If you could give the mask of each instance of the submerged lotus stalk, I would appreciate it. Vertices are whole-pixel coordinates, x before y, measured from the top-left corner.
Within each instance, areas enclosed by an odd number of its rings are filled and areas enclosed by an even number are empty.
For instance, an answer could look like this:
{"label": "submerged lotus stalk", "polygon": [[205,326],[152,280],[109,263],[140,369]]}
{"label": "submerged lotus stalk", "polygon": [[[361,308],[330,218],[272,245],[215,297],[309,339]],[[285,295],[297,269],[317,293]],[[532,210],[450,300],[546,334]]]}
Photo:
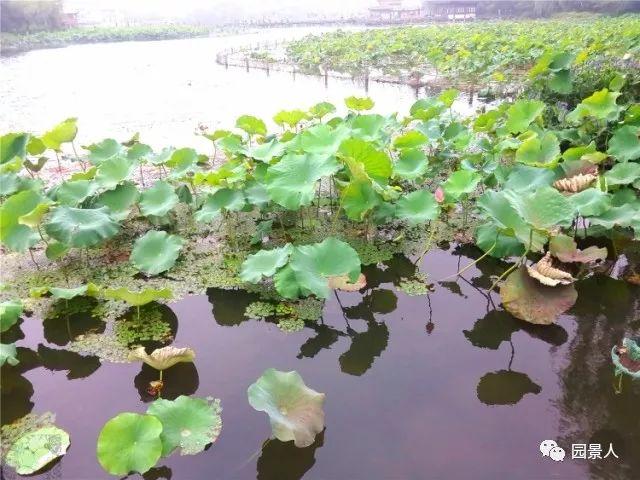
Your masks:
{"label": "submerged lotus stalk", "polygon": [[547,252],[544,257],[532,266],[527,266],[527,270],[530,276],[538,280],[541,284],[549,286],[566,285],[573,283],[575,279],[573,277],[570,273],[554,266],[553,258],[551,257],[550,252]]}
{"label": "submerged lotus stalk", "polygon": [[185,362],[192,362],[195,357],[195,353],[192,349],[187,347],[183,348],[177,348],[172,346],[169,346],[154,350],[151,354],[147,354],[144,347],[139,347],[130,354],[129,360],[140,360],[153,368],[160,371],[160,381],[162,381],[162,372],[178,363]]}
{"label": "submerged lotus stalk", "polygon": [[590,173],[585,174],[581,173],[570,177],[558,180],[553,183],[554,188],[562,192],[571,193],[578,193],[590,187],[593,182],[597,179],[597,175]]}

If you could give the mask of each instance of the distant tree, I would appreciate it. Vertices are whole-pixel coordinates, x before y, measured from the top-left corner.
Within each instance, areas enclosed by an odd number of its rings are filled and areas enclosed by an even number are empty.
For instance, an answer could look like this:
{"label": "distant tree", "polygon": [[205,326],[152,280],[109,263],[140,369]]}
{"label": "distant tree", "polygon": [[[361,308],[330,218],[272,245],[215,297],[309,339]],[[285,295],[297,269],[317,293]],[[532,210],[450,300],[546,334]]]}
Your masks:
{"label": "distant tree", "polygon": [[63,24],[63,4],[62,0],[37,1],[23,0],[0,0],[0,30],[3,32],[30,32],[46,30],[54,30],[62,28]]}
{"label": "distant tree", "polygon": [[[557,13],[568,12],[595,12],[615,15],[630,12],[640,12],[640,1],[602,0],[516,0],[512,1],[477,1],[477,10],[478,16],[487,17],[528,17],[533,18],[548,17]],[[450,3],[455,4],[455,0]]]}

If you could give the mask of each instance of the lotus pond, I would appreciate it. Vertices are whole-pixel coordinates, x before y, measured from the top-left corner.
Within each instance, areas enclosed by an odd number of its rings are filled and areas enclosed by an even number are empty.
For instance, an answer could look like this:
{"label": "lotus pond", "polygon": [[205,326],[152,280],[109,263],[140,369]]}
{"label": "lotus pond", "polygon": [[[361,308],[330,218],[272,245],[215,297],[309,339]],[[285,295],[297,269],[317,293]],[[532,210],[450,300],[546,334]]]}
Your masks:
{"label": "lotus pond", "polygon": [[[640,109],[635,78],[622,70],[587,94],[561,103],[521,96],[461,117],[453,107],[461,93],[452,87],[394,114],[379,109],[374,98],[360,96],[277,111],[267,120],[247,112],[217,130],[201,124],[194,132],[202,149],[145,143],[145,132],[80,142],[82,122],[72,117],[42,129],[18,129],[1,136],[0,181],[0,239],[3,251],[0,307],[2,380],[2,471],[5,479],[34,474],[36,478],[265,478],[630,478],[640,469],[640,244]],[[601,445],[601,458],[576,458],[573,445]],[[540,453],[544,440],[553,440],[567,452],[565,459]],[[557,65],[549,61],[535,84],[554,84]],[[560,68],[572,72],[575,53],[567,52]]]}

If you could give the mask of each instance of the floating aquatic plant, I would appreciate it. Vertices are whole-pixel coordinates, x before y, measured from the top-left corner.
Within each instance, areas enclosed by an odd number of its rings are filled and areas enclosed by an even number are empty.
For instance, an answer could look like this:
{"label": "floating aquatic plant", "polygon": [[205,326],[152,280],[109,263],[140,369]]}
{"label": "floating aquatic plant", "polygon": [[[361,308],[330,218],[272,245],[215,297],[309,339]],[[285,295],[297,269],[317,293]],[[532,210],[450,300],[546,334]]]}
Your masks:
{"label": "floating aquatic plant", "polygon": [[49,425],[30,431],[19,438],[12,444],[6,455],[6,463],[15,468],[16,472],[21,475],[28,475],[36,472],[57,458],[65,454],[70,444],[69,435],[63,430],[53,425]]}
{"label": "floating aquatic plant", "polygon": [[271,368],[266,370],[260,378],[248,388],[248,399],[250,404],[254,409],[265,412],[269,416],[274,437],[284,442],[293,440],[296,447],[306,447],[312,444],[316,435],[324,429],[324,415],[323,406],[325,394],[317,392],[306,386],[300,374],[296,371],[284,372]]}
{"label": "floating aquatic plant", "polygon": [[156,417],[161,421],[163,428],[160,436],[162,443],[162,456],[169,456],[176,448],[180,448],[180,455],[193,455],[203,451],[206,446],[215,442],[220,434],[222,427],[220,400],[211,400],[199,398],[193,398],[182,395],[174,400],[157,399],[149,406],[147,413]]}
{"label": "floating aquatic plant", "polygon": [[525,267],[522,266],[510,273],[500,290],[500,294],[504,308],[517,318],[535,324],[548,325],[554,323],[557,317],[573,306],[577,299],[577,292],[573,285],[560,285],[553,287],[544,285],[530,276]]}
{"label": "floating aquatic plant", "polygon": [[23,303],[19,300],[11,300],[11,301],[0,302],[0,334],[6,331],[14,325],[18,320],[23,310]]}
{"label": "floating aquatic plant", "polygon": [[144,473],[154,466],[161,456],[163,448],[162,442],[160,437],[163,427],[159,419],[154,416],[126,412],[118,415],[108,421],[103,427],[98,438],[96,451],[98,460],[103,468],[110,474],[122,476],[134,472]]}
{"label": "floating aquatic plant", "polygon": [[612,348],[611,357],[616,369],[616,375],[620,376],[624,374],[636,379],[640,379],[640,344],[637,339],[625,338],[622,341],[620,346],[617,345]]}

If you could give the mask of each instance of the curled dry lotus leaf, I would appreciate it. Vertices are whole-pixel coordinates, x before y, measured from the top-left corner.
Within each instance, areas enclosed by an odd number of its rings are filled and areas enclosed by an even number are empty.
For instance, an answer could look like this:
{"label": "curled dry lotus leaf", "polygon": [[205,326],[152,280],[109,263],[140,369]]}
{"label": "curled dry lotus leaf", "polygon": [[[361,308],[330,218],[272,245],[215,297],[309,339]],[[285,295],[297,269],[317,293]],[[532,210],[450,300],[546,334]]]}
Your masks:
{"label": "curled dry lotus leaf", "polygon": [[573,238],[567,235],[560,234],[555,236],[550,240],[549,247],[549,252],[560,261],[566,263],[571,263],[575,262],[582,263],[588,263],[600,260],[605,260],[607,256],[608,252],[606,247],[599,248],[594,245],[583,250],[577,248],[577,244]]}
{"label": "curled dry lotus leaf", "polygon": [[509,275],[500,289],[501,300],[506,310],[517,318],[534,324],[547,325],[554,323],[557,317],[573,306],[577,299],[577,292],[573,285],[561,285],[554,287],[545,286],[527,274],[525,267],[521,267]]}
{"label": "curled dry lotus leaf", "polygon": [[28,475],[38,471],[55,459],[65,454],[70,444],[69,436],[66,432],[55,426],[50,425],[26,433],[12,444],[6,456],[6,463],[15,468],[16,472],[21,475]]}
{"label": "curled dry lotus leaf", "polygon": [[187,347],[183,348],[177,348],[172,346],[169,346],[154,350],[151,354],[147,354],[144,347],[139,347],[130,354],[130,359],[143,361],[143,362],[157,370],[165,370],[178,363],[185,362],[192,362],[195,357],[195,353],[192,349]]}
{"label": "curled dry lotus leaf", "polygon": [[285,442],[293,440],[296,447],[302,448],[310,446],[313,442],[316,435],[324,429],[324,416],[323,405],[325,398],[325,394],[317,392],[306,386],[300,374],[295,371],[283,372],[271,368],[266,370],[260,378],[248,388],[248,400],[251,406],[258,411],[262,411],[269,414],[273,436],[279,440]]}
{"label": "curled dry lotus leaf", "polygon": [[544,257],[532,266],[527,266],[527,270],[530,276],[534,278],[544,285],[550,286],[563,285],[567,285],[571,283],[575,280],[570,273],[554,266],[553,260],[549,252],[547,252]]}
{"label": "curled dry lotus leaf", "polygon": [[593,182],[597,179],[596,175],[590,173],[584,174],[580,173],[571,177],[560,179],[554,182],[553,185],[556,189],[562,192],[575,193],[580,192],[590,187]]}
{"label": "curled dry lotus leaf", "polygon": [[329,288],[336,290],[349,291],[353,292],[358,291],[362,289],[366,286],[366,277],[361,273],[358,277],[356,281],[352,283],[347,275],[333,276],[328,278]]}

